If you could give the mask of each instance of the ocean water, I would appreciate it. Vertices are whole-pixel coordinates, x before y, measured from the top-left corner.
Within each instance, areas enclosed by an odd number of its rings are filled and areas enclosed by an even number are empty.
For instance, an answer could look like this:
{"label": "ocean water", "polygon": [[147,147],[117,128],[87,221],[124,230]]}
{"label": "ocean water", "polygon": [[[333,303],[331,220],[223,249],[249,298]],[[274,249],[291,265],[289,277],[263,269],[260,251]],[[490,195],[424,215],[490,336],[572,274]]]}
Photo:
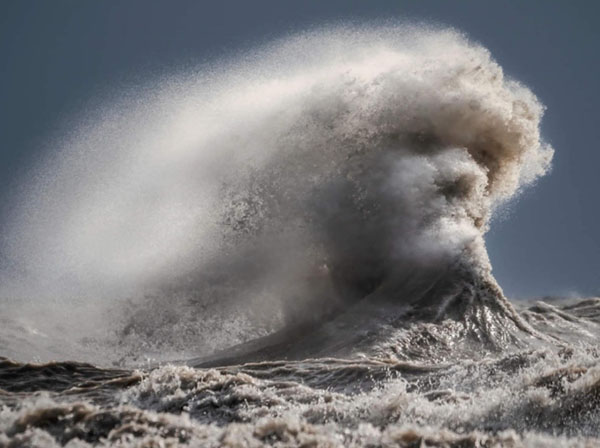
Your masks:
{"label": "ocean water", "polygon": [[553,150],[539,133],[544,107],[528,88],[506,75],[487,50],[455,30],[424,26],[367,24],[324,28],[296,34],[200,67],[180,71],[116,93],[65,124],[62,133],[49,139],[45,155],[15,187],[3,220],[0,246],[0,446],[211,446],[600,447],[600,298],[542,298],[537,301],[508,301],[493,276],[484,237],[498,212],[550,170]]}

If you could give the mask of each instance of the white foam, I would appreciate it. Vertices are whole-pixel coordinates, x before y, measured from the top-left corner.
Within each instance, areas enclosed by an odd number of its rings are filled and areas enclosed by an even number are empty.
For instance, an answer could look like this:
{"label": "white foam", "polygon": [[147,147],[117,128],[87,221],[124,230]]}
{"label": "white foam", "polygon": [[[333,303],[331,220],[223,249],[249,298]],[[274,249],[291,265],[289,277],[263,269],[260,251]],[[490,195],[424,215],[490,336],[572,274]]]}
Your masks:
{"label": "white foam", "polygon": [[[125,298],[139,298],[157,291],[170,308],[179,306],[178,295],[185,288],[203,305],[221,303],[202,314],[200,322],[220,306],[230,312],[261,315],[259,324],[272,326],[314,303],[328,289],[315,279],[323,263],[358,278],[368,269],[389,274],[399,265],[461,254],[487,275],[490,271],[483,238],[493,210],[548,170],[553,150],[540,139],[539,126],[544,108],[527,88],[507,78],[487,50],[454,31],[399,26],[395,27],[341,27],[294,35],[239,58],[153,83],[123,95],[123,99],[101,109],[93,120],[68,122],[64,137],[23,183],[4,236],[3,251],[16,271],[4,275],[2,296],[51,305],[59,317],[76,307],[93,311],[78,320],[103,331],[100,313],[114,309]],[[222,276],[216,288],[206,277]],[[294,297],[283,297],[291,290],[298,291]]]}

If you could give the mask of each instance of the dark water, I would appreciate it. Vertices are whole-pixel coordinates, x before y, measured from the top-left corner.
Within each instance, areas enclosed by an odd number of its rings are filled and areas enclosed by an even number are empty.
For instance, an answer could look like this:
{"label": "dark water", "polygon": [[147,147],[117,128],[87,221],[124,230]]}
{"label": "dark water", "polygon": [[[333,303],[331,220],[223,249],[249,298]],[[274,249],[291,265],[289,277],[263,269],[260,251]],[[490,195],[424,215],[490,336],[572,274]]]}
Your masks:
{"label": "dark water", "polygon": [[121,96],[68,129],[15,191],[0,241],[0,446],[70,447],[109,446],[262,446],[543,447],[600,446],[600,298],[509,303],[494,279],[483,239],[497,211],[549,170],[553,151],[539,133],[544,107],[530,90],[507,76],[486,50],[455,31],[425,27],[368,25],[317,30],[289,37],[250,54],[157,81]]}
{"label": "dark water", "polygon": [[[4,359],[0,362],[1,442],[3,446],[225,446],[487,446],[596,446],[600,441],[600,354],[596,343],[600,333],[600,298],[565,302],[550,300],[526,304],[519,309],[518,326],[507,317],[489,319],[490,308],[478,300],[469,301],[467,314],[483,319],[477,323],[469,318],[407,319],[410,312],[387,307],[387,320],[362,303],[342,315],[307,332],[307,328],[249,344],[207,359],[133,370],[100,368],[87,364],[71,362],[24,364]],[[369,324],[366,337],[352,327],[357,313]],[[343,339],[332,345],[324,336],[334,329]],[[504,327],[512,326],[514,339],[495,324],[501,320]],[[309,357],[309,344],[319,356]],[[322,346],[313,345],[317,334]]]}

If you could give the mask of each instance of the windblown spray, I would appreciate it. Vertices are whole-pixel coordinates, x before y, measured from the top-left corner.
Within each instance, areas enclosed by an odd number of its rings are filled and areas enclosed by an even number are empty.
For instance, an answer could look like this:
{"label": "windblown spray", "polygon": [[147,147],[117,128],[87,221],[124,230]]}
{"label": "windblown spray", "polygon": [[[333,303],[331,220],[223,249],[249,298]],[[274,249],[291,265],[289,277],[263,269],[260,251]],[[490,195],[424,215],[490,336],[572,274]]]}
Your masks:
{"label": "windblown spray", "polygon": [[[2,239],[0,354],[22,361],[59,359],[45,364],[22,364],[0,359],[0,446],[164,446],[598,446],[600,395],[597,341],[600,334],[600,300],[510,304],[494,280],[483,239],[496,209],[548,171],[554,150],[539,135],[543,107],[529,89],[508,78],[486,50],[455,31],[421,27],[371,26],[324,29],[295,35],[225,61],[151,82],[104,104],[52,145],[13,198]],[[118,367],[110,369],[72,362],[68,359]]]}

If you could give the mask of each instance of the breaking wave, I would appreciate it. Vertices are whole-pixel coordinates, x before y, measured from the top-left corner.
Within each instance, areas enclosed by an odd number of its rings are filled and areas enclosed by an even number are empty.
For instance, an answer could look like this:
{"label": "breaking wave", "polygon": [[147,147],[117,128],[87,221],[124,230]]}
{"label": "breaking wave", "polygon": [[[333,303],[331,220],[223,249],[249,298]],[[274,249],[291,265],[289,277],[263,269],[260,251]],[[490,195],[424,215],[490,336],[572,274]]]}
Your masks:
{"label": "breaking wave", "polygon": [[493,279],[483,239],[494,210],[548,170],[553,151],[539,136],[543,107],[528,89],[505,75],[488,51],[455,31],[406,27],[342,27],[299,34],[229,61],[157,81],[129,92],[71,130],[28,177],[11,209],[3,243],[5,263],[3,285],[7,308],[30,309],[20,326],[54,331],[48,323],[69,317],[73,322],[59,330],[68,340],[85,338],[101,346],[110,335],[120,342],[121,352],[168,356],[202,355],[279,330],[326,319],[371,296],[431,311],[430,316],[468,313],[467,304],[487,296],[487,307],[521,329],[525,328]]}
{"label": "breaking wave", "polygon": [[474,447],[597,446],[600,442],[599,298],[509,303],[494,279],[483,239],[496,210],[549,170],[553,151],[539,135],[543,107],[529,89],[506,77],[488,51],[454,30],[404,26],[339,27],[294,35],[258,50],[133,88],[71,127],[22,182],[4,223],[0,256],[0,446],[381,446]]}

